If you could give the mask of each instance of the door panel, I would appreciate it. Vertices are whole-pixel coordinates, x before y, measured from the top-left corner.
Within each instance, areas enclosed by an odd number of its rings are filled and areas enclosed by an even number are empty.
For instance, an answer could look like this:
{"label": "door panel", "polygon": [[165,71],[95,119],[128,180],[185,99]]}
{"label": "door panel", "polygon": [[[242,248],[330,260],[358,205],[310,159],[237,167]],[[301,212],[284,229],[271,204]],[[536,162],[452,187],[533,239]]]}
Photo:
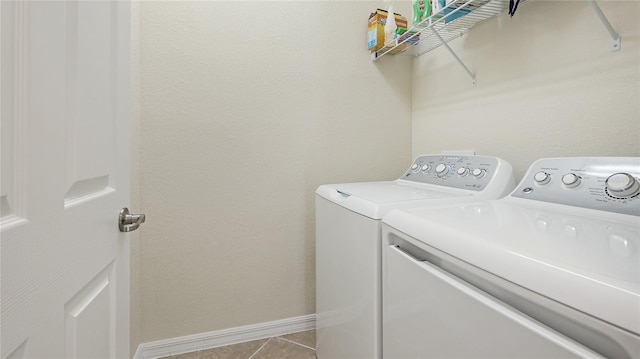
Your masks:
{"label": "door panel", "polygon": [[113,347],[115,340],[113,326],[110,322],[110,314],[115,310],[113,298],[115,294],[115,288],[113,284],[113,264],[95,277],[65,305],[65,330],[66,358],[114,358]]}
{"label": "door panel", "polygon": [[[15,37],[24,37],[24,28],[20,26],[22,17],[21,8],[11,8],[11,12],[7,11],[1,12],[0,33],[3,49],[0,53],[0,61],[2,65],[0,70],[2,101],[0,110],[2,119],[0,130],[1,158],[2,168],[0,172],[0,211],[1,215],[0,224],[3,228],[18,225],[26,220],[22,217],[24,183],[23,168],[25,154],[24,147],[24,132],[18,119],[23,115],[26,104],[19,100],[24,98],[26,88],[21,69],[24,65],[22,61],[25,49],[19,46],[23,43],[15,41]],[[12,51],[5,51],[5,47],[10,48]]]}
{"label": "door panel", "polygon": [[[98,194],[108,193],[113,183],[110,177],[115,166],[115,155],[114,96],[117,90],[117,78],[112,57],[113,47],[117,39],[117,17],[112,15],[117,10],[116,3],[102,2],[85,2],[68,3],[67,10],[66,50],[67,64],[66,95],[68,103],[67,130],[67,184],[69,189],[65,201],[80,197],[94,198]],[[90,37],[83,34],[92,33]]]}
{"label": "door panel", "polygon": [[129,356],[129,256],[128,236],[118,231],[117,219],[120,208],[127,206],[129,199],[129,178],[130,68],[130,8],[126,1],[2,1],[0,5],[2,36],[1,66],[2,70],[2,208],[0,264],[1,326],[0,358],[121,358]]}

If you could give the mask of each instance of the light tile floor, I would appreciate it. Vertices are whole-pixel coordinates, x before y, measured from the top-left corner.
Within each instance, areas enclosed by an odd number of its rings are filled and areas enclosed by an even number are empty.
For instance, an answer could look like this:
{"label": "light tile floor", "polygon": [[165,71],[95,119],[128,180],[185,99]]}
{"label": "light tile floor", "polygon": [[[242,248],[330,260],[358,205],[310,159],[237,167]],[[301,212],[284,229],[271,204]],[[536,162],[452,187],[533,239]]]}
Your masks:
{"label": "light tile floor", "polygon": [[286,335],[242,343],[189,353],[166,357],[166,359],[316,359],[315,346],[315,330],[310,330]]}

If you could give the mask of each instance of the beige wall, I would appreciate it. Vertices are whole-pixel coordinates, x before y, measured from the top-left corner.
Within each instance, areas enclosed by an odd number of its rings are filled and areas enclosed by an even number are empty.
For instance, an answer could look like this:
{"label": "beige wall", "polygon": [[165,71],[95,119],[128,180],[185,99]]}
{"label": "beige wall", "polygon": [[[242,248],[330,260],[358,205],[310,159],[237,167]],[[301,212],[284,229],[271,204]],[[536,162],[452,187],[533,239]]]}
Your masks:
{"label": "beige wall", "polygon": [[521,5],[513,19],[505,15],[479,26],[466,35],[452,42],[451,46],[477,76],[478,86],[472,87],[470,78],[443,47],[424,55],[413,63],[413,154],[436,152],[447,149],[475,149],[478,154],[499,156],[511,162],[519,181],[531,162],[541,157],[578,156],[640,156],[640,1],[599,1],[601,8],[622,38],[622,51],[610,52],[610,37],[587,1],[532,1]]}
{"label": "beige wall", "polygon": [[132,347],[144,342],[305,315],[315,313],[314,188],[323,183],[379,180],[397,177],[411,161],[411,59],[403,58],[373,64],[368,57],[365,32],[367,14],[379,3],[354,1],[274,2],[136,2],[134,12],[134,88],[137,113],[134,132],[139,133],[134,146],[134,187],[139,190],[132,207],[147,214],[147,220],[132,248]]}

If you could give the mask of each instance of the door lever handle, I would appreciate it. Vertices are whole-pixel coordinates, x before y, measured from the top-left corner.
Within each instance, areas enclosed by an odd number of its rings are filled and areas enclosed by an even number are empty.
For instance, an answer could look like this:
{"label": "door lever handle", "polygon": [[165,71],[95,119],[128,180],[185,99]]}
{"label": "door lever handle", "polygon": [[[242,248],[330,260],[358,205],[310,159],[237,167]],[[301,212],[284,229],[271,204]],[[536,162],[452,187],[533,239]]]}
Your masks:
{"label": "door lever handle", "polygon": [[130,214],[128,208],[125,207],[121,209],[119,216],[119,230],[122,232],[130,232],[136,230],[141,224],[145,222],[145,214]]}

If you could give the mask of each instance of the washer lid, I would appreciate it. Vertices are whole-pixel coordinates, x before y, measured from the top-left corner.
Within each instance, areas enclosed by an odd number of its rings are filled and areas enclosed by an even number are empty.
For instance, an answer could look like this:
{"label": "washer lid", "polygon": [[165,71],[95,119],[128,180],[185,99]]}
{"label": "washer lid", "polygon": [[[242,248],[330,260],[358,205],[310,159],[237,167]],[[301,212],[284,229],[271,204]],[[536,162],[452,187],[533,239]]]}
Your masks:
{"label": "washer lid", "polygon": [[424,184],[420,185],[411,185],[398,181],[382,181],[378,182],[370,182],[322,185],[316,190],[316,194],[326,199],[358,213],[374,219],[381,219],[383,215],[392,209],[418,205],[419,201],[424,201],[430,204],[451,204],[450,199],[460,199],[471,198],[472,193],[466,190],[452,189],[442,186],[437,186]]}
{"label": "washer lid", "polygon": [[544,208],[521,206],[505,200],[499,200],[444,207],[392,211],[384,219],[384,223],[414,238],[495,275],[581,311],[640,335],[640,224],[637,217],[622,215],[613,216],[601,211],[574,211],[563,205],[548,205]]}

